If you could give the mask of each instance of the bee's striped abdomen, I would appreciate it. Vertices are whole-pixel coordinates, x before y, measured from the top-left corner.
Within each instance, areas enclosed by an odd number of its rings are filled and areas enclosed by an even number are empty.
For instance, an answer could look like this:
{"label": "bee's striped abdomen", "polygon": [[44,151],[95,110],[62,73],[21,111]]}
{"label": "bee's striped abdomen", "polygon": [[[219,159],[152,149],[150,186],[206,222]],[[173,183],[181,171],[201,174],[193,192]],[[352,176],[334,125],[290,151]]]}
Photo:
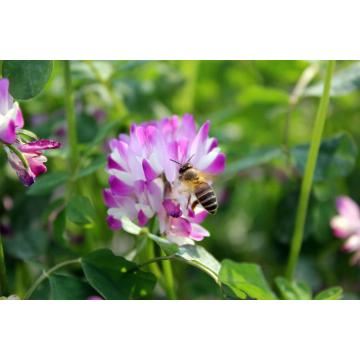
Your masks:
{"label": "bee's striped abdomen", "polygon": [[211,214],[215,214],[217,210],[218,206],[216,196],[214,191],[210,185],[204,182],[198,186],[195,192],[195,195],[200,204]]}

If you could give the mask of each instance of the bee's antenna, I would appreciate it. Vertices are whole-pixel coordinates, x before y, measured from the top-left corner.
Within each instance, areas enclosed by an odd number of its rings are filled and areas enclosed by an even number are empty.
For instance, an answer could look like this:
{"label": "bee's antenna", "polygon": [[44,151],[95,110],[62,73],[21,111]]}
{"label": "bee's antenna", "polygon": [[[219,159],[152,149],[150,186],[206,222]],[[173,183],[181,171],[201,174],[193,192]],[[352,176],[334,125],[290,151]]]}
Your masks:
{"label": "bee's antenna", "polygon": [[186,162],[187,163],[189,163],[191,159],[196,155],[194,153],[193,156],[192,154]]}
{"label": "bee's antenna", "polygon": [[169,159],[169,160],[174,162],[180,165],[181,166],[183,165],[179,162],[175,160],[171,159]]}

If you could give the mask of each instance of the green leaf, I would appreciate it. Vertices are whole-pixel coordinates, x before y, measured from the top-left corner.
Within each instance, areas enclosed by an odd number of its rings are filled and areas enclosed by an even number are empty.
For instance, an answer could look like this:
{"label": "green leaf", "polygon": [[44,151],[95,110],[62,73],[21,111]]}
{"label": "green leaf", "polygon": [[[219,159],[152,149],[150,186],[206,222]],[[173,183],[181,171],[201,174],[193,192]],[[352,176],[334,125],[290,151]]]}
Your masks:
{"label": "green leaf", "polygon": [[123,299],[146,298],[150,296],[156,283],[156,277],[151,273],[142,271],[138,269],[136,264],[125,259],[119,256],[115,256],[109,249],[101,249],[87,255],[82,258],[82,267],[88,281],[104,298],[112,300]]}
{"label": "green leaf", "polygon": [[[333,96],[341,96],[357,90],[360,88],[360,62],[356,62],[356,63],[335,73],[333,77],[330,95]],[[323,89],[323,82],[318,83],[307,88],[304,95],[308,96],[314,96],[318,97],[322,95]]]}
{"label": "green leaf", "polygon": [[220,264],[206,249],[201,246],[197,245],[187,245],[185,246],[181,246],[178,250],[175,255],[182,260],[200,269],[205,272],[209,275],[218,283],[218,276],[220,268]]}
{"label": "green leaf", "polygon": [[224,176],[233,176],[238,172],[246,170],[250,168],[268,163],[273,160],[281,157],[283,153],[280,148],[263,148],[265,149],[260,149],[254,152],[248,156],[230,164],[227,166]]}
{"label": "green leaf", "polygon": [[221,283],[227,286],[240,298],[244,298],[244,293],[252,299],[267,300],[276,299],[276,297],[269,286],[260,267],[256,264],[246,263],[237,263],[227,259],[222,261],[219,275],[219,279]]}
{"label": "green leaf", "polygon": [[8,78],[10,82],[10,93],[15,99],[26,100],[34,97],[40,93],[50,78],[54,62],[46,60],[4,60],[2,68],[2,73],[3,77]]}
{"label": "green leaf", "polygon": [[75,196],[70,199],[67,209],[66,213],[68,220],[78,225],[82,225],[83,226],[91,224],[94,222],[95,215],[95,210],[92,204],[88,198],[84,196]]}
{"label": "green leaf", "polygon": [[48,173],[40,176],[27,192],[27,194],[31,196],[46,195],[50,193],[57,187],[64,184],[70,177],[69,173],[65,172],[56,172],[54,173]]}
{"label": "green leaf", "polygon": [[299,283],[294,281],[290,282],[286,279],[282,277],[278,277],[274,280],[278,288],[282,298],[288,300],[310,300],[312,297],[311,290],[307,285],[303,283]]}
{"label": "green leaf", "polygon": [[88,283],[74,276],[59,274],[54,274],[49,277],[50,289],[50,299],[55,300],[83,300],[94,294],[94,290],[90,287]]}
{"label": "green leaf", "polygon": [[13,238],[6,239],[5,244],[6,249],[7,253],[17,258],[24,260],[35,260],[45,253],[48,245],[48,240],[47,233],[42,230],[32,229],[28,229],[16,233],[15,237]]}
{"label": "green leaf", "polygon": [[[341,133],[323,141],[322,142],[320,148],[316,167],[314,175],[314,181],[320,181],[327,180],[347,176],[354,168],[358,151],[357,147],[352,137],[346,133]],[[291,150],[291,153],[295,163],[295,165],[299,172],[303,175],[305,170],[309,149],[309,144],[305,145],[301,145],[297,146]]]}
{"label": "green leaf", "polygon": [[332,287],[322,291],[316,295],[314,299],[317,300],[336,300],[341,299],[343,295],[343,291],[341,287],[337,286],[336,287]]}

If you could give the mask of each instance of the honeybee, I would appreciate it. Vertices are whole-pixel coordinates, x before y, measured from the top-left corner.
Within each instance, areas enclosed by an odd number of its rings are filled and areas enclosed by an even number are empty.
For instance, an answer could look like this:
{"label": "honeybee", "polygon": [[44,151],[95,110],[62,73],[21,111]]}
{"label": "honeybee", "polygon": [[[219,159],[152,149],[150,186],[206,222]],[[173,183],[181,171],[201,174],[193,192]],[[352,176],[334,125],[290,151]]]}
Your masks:
{"label": "honeybee", "polygon": [[205,210],[211,214],[215,214],[217,210],[218,206],[216,195],[211,185],[209,184],[205,174],[202,173],[194,167],[190,162],[193,156],[191,156],[185,163],[181,163],[175,160],[169,159],[179,165],[180,165],[179,172],[179,180],[190,192],[189,203],[191,198],[191,194],[194,194],[197,200],[192,204],[193,211],[199,203]]}

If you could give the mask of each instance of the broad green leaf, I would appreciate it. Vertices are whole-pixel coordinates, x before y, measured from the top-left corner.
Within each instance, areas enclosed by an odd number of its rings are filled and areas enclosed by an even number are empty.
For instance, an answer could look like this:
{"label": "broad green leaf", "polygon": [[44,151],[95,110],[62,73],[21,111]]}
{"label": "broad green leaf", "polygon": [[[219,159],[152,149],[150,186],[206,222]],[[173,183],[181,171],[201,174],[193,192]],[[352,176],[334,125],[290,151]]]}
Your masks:
{"label": "broad green leaf", "polygon": [[68,172],[55,172],[53,173],[48,173],[40,176],[27,192],[28,195],[35,196],[42,195],[46,195],[50,193],[57,187],[66,183],[70,176]]}
{"label": "broad green leaf", "polygon": [[336,300],[341,299],[343,295],[343,291],[342,288],[337,286],[338,287],[332,287],[322,291],[316,295],[314,299],[317,300]]}
{"label": "broad green leaf", "polygon": [[87,166],[80,170],[75,177],[75,180],[77,180],[81,178],[89,175],[101,168],[105,168],[106,162],[106,156],[102,155],[101,155],[96,158]]}
{"label": "broad green leaf", "polygon": [[291,282],[286,279],[282,277],[278,277],[274,280],[278,288],[282,298],[288,300],[310,300],[312,297],[311,290],[306,284],[302,283],[298,283],[294,281]]}
{"label": "broad green leaf", "polygon": [[218,276],[220,268],[220,264],[206,249],[201,246],[197,245],[187,245],[185,246],[181,246],[178,250],[175,255],[182,260],[202,270],[212,277],[218,283]]}
{"label": "broad green leaf", "polygon": [[75,196],[70,199],[67,209],[66,213],[68,220],[78,225],[82,225],[83,226],[91,224],[94,222],[95,214],[95,210],[92,204],[88,198],[84,196]]}
{"label": "broad green leaf", "polygon": [[276,297],[269,286],[259,265],[248,263],[238,263],[227,259],[222,261],[219,275],[219,279],[221,283],[229,287],[239,298],[243,298],[245,292],[249,298],[263,300],[269,300],[276,299]]}
{"label": "broad green leaf", "polygon": [[109,249],[102,249],[93,252],[87,255],[82,258],[82,267],[88,281],[94,289],[105,298],[110,300],[123,299],[146,298],[150,296],[156,283],[156,277],[151,273],[142,271],[138,269],[136,264],[125,259],[119,256],[115,256]]}
{"label": "broad green leaf", "polygon": [[2,68],[2,75],[10,80],[10,93],[15,99],[26,100],[34,97],[40,93],[50,78],[54,62],[46,60],[4,60]]}
{"label": "broad green leaf", "polygon": [[282,156],[282,150],[279,148],[268,148],[264,149],[260,149],[254,152],[248,156],[230,164],[227,167],[224,176],[233,176],[238,172],[246,170],[253,167],[265,164],[269,162]]}
{"label": "broad green leaf", "polygon": [[48,239],[47,234],[44,230],[30,229],[25,229],[22,231],[17,232],[13,238],[6,239],[5,244],[6,249],[7,253],[17,258],[24,260],[37,260],[40,256],[45,254],[48,244]]}
{"label": "broad green leaf", "polygon": [[[341,96],[357,90],[360,88],[360,61],[355,63],[335,73],[332,80],[330,96]],[[305,92],[305,96],[321,96],[323,92],[323,81],[309,87]]]}
{"label": "broad green leaf", "polygon": [[[346,176],[352,171],[355,165],[358,152],[357,147],[352,137],[346,133],[341,133],[323,141],[322,141],[319,152],[316,169],[315,168],[314,181],[320,181],[333,179]],[[291,153],[295,163],[295,165],[301,174],[304,174],[309,148],[309,144],[305,145],[301,145],[297,146],[291,150]]]}
{"label": "broad green leaf", "polygon": [[89,296],[94,295],[94,291],[87,282],[76,277],[75,276],[59,274],[54,274],[49,277],[50,289],[50,299],[55,300],[86,300]]}

